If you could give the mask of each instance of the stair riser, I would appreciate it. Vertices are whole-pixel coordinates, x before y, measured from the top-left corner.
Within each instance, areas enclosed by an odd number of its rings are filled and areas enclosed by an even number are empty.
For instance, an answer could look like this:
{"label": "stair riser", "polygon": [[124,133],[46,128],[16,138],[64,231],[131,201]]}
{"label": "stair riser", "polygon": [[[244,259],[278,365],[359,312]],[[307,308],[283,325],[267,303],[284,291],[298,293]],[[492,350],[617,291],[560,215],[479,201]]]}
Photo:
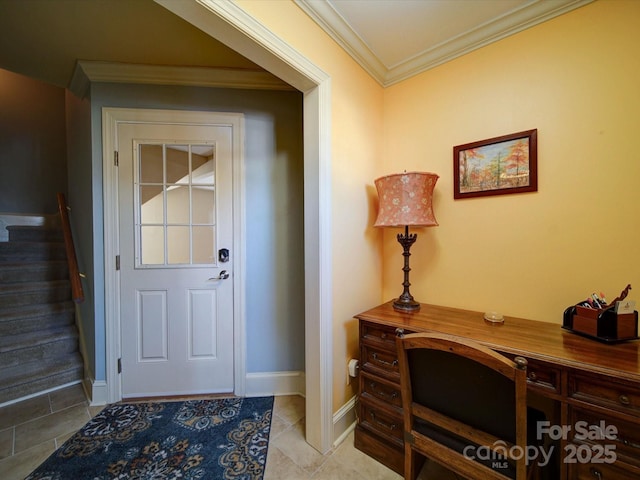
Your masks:
{"label": "stair riser", "polygon": [[51,244],[45,243],[22,243],[0,242],[0,262],[20,262],[58,260],[66,260],[66,254],[64,244],[58,243]]}
{"label": "stair riser", "polygon": [[48,329],[74,324],[74,312],[62,312],[53,314],[20,318],[21,317],[14,318],[0,322],[0,337],[3,336],[23,333],[36,332]]}
{"label": "stair riser", "polygon": [[3,269],[0,265],[0,284],[15,283],[40,282],[45,281],[63,280],[68,279],[68,269],[65,263],[53,262],[47,266],[38,266],[32,267],[27,264],[20,268],[13,267]]}
{"label": "stair riser", "polygon": [[47,290],[28,292],[3,292],[0,296],[0,305],[7,307],[53,303],[69,300],[71,294],[70,287],[67,286],[63,287],[59,287]]}
{"label": "stair riser", "polygon": [[57,341],[44,344],[31,346],[8,352],[0,353],[0,384],[3,384],[2,369],[34,361],[41,361],[45,362],[54,358],[60,355],[64,355],[78,351],[78,342],[77,337],[73,336],[72,337],[61,339]]}
{"label": "stair riser", "polygon": [[64,238],[62,232],[59,230],[37,230],[15,229],[9,229],[9,233],[8,238],[9,242],[63,242]]}

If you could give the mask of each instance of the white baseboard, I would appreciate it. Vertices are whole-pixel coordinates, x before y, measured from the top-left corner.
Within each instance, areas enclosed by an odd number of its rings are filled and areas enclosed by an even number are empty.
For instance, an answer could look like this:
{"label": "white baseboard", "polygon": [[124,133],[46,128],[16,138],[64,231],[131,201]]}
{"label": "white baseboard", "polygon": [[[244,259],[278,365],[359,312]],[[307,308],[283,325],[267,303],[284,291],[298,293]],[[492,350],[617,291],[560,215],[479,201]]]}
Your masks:
{"label": "white baseboard", "polygon": [[245,396],[250,397],[274,395],[300,395],[305,396],[305,373],[302,371],[288,371],[286,372],[275,372],[247,373],[245,383]]}
{"label": "white baseboard", "polygon": [[356,409],[357,397],[353,396],[350,400],[337,411],[333,416],[333,446],[335,447],[342,443],[349,434],[355,429],[356,423]]}
{"label": "white baseboard", "polygon": [[86,377],[85,377],[82,383],[83,387],[88,398],[91,406],[97,406],[106,405],[108,402],[108,394],[107,383],[103,380],[99,381]]}

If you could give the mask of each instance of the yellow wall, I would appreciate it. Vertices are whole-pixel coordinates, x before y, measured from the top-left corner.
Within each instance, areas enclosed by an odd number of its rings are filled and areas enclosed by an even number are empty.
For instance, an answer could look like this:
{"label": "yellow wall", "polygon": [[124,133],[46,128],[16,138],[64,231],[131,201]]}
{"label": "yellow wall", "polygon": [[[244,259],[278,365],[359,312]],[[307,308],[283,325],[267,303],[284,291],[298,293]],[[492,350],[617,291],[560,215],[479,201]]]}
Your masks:
{"label": "yellow wall", "polygon": [[[600,0],[385,89],[384,102],[384,160],[387,173],[414,170],[432,171],[439,174],[434,207],[440,227],[418,230],[418,239],[412,250],[411,292],[418,301],[483,311],[498,310],[504,314],[560,323],[564,309],[595,291],[603,291],[611,300],[630,282],[634,288],[628,298],[640,299],[640,151],[638,147],[640,99],[640,28],[640,2],[633,0]],[[534,128],[538,128],[538,192],[453,200],[453,146]],[[384,300],[390,299],[402,292],[401,251],[393,232],[384,232]]]}
{"label": "yellow wall", "polygon": [[382,283],[382,259],[379,233],[372,228],[375,212],[372,206],[375,194],[371,180],[383,174],[382,161],[383,88],[376,82],[293,2],[274,0],[240,0],[238,5],[315,64],[331,76],[332,166],[331,200],[332,204],[333,334],[333,410],[337,412],[355,393],[355,384],[347,385],[347,359],[359,356],[357,323],[352,316],[380,302]]}
{"label": "yellow wall", "polygon": [[[334,412],[349,400],[356,390],[346,384],[346,362],[357,353],[357,330],[352,315],[401,293],[402,261],[394,230],[385,232],[381,251],[380,232],[372,227],[376,211],[374,179],[383,174],[412,169],[434,171],[441,176],[436,188],[435,210],[441,226],[422,230],[412,250],[412,293],[420,301],[479,310],[497,309],[506,314],[560,323],[563,308],[600,289],[613,298],[628,282],[640,289],[640,243],[638,239],[640,158],[635,144],[637,113],[640,109],[640,31],[635,27],[640,17],[640,3],[633,0],[600,0],[384,90],[293,3],[274,0],[238,0],[238,5],[332,77],[332,167]],[[539,138],[539,192],[530,194],[509,195],[453,201],[452,187],[452,146],[537,127]]]}

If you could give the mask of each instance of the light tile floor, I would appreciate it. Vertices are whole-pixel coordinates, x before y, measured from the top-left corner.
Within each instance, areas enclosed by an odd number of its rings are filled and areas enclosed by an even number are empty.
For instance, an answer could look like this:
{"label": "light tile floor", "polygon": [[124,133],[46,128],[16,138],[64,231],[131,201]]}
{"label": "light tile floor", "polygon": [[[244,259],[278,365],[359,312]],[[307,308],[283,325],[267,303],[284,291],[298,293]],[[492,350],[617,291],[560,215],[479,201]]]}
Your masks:
{"label": "light tile floor", "polygon": [[[89,420],[104,407],[89,407],[81,386],[76,385],[18,403],[0,408],[0,479],[5,480],[22,480]],[[402,480],[400,476],[365,454],[354,448],[352,433],[341,444],[323,456],[304,441],[304,398],[299,396],[282,396],[275,398],[268,454],[264,480]],[[455,476],[439,468],[434,464],[427,463],[418,480],[455,480]]]}

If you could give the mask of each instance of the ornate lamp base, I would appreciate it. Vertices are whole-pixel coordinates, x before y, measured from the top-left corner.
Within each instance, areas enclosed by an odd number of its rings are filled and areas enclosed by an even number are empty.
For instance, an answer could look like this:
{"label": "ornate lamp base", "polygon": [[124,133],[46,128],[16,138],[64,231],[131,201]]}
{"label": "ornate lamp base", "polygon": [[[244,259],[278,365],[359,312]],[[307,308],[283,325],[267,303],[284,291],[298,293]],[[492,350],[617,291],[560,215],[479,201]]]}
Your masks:
{"label": "ornate lamp base", "polygon": [[396,235],[398,242],[402,245],[403,249],[404,264],[403,271],[404,272],[403,293],[393,303],[393,308],[398,311],[405,312],[416,312],[420,310],[420,302],[415,301],[409,290],[410,284],[409,279],[410,265],[409,267],[410,248],[417,238],[417,234],[409,234],[409,227],[405,225],[405,233]]}
{"label": "ornate lamp base", "polygon": [[408,312],[406,313],[416,312],[420,310],[420,303],[412,299],[414,298],[408,299],[404,299],[401,297],[393,301],[393,306],[394,310],[402,312]]}

